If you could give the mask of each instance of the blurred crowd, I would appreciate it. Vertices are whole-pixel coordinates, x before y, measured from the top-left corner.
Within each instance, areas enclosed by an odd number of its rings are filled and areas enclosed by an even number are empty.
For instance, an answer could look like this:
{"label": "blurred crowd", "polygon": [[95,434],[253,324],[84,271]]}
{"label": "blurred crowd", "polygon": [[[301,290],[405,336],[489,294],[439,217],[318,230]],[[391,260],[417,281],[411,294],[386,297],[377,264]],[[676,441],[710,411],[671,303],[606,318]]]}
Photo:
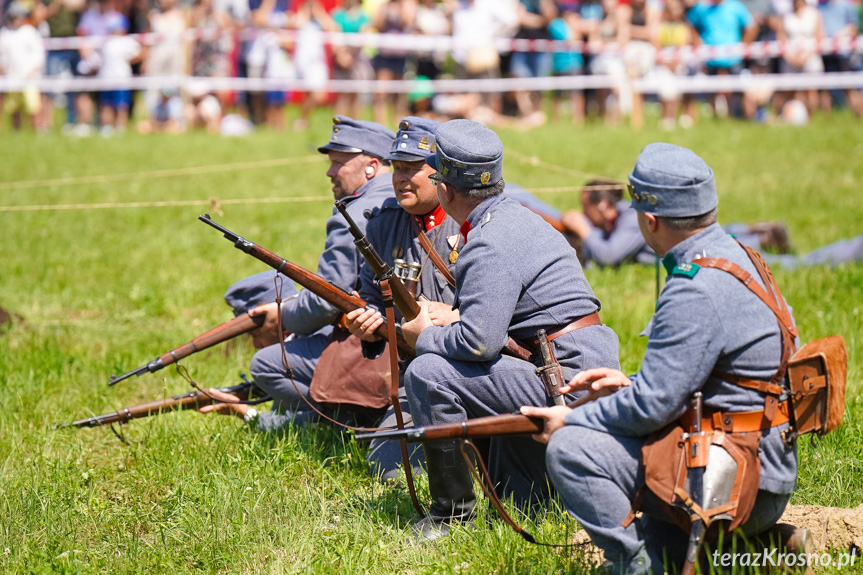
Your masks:
{"label": "blurred crowd", "polygon": [[[602,75],[616,79],[609,89],[559,90],[552,93],[552,120],[567,116],[575,125],[594,115],[613,125],[626,117],[635,128],[644,124],[644,94],[631,88],[634,80],[654,77],[659,88],[647,97],[660,103],[662,127],[692,126],[700,108],[760,122],[794,108],[805,115],[843,105],[863,115],[863,99],[858,89],[782,92],[762,88],[742,93],[684,94],[674,77],[784,73],[829,73],[861,70],[860,53],[821,55],[815,44],[823,38],[855,38],[860,30],[861,0],[431,0],[2,0],[4,26],[0,32],[0,74],[16,79],[65,77],[130,78],[138,76],[189,76],[197,78],[250,78],[303,80],[304,92],[213,90],[213,82],[185,83],[183,89],[108,90],[95,93],[48,93],[33,86],[3,95],[2,106],[16,128],[29,123],[35,130],[48,131],[54,128],[55,108],[64,109],[63,131],[85,136],[97,128],[105,135],[125,130],[134,111],[138,131],[180,131],[200,126],[214,132],[225,128],[225,119],[238,130],[260,124],[286,130],[286,103],[297,104],[290,128],[303,130],[314,107],[333,104],[337,112],[359,118],[369,106],[376,121],[386,124],[409,113],[440,118],[466,117],[488,124],[538,125],[546,121],[539,92],[529,90],[531,77]],[[672,57],[657,58],[658,50],[766,40],[797,41],[782,56],[749,58],[720,54],[710,59],[695,59],[682,50],[671,51]],[[475,79],[521,78],[524,91],[435,94],[431,81],[440,78]],[[416,88],[408,94],[326,92],[328,80],[414,80]],[[406,34],[404,49],[327,42],[325,32]],[[573,51],[502,51],[493,43],[496,38],[560,40],[573,43]],[[453,36],[454,49],[410,50],[410,39],[416,35]],[[43,38],[107,37],[75,48],[45,50]],[[586,50],[584,42],[617,44],[619,50]],[[143,42],[132,34],[159,33],[158,42]],[[194,40],[184,33],[196,29]]]}

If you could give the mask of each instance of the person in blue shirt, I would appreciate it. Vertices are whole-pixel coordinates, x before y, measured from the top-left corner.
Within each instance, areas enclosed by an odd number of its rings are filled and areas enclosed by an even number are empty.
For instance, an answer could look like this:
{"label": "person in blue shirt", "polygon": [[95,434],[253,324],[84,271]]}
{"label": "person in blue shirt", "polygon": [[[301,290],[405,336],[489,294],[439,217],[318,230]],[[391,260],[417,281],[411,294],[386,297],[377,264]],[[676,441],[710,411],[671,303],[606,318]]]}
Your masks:
{"label": "person in blue shirt", "polygon": [[[758,32],[758,26],[746,7],[738,0],[702,0],[690,9],[686,17],[693,26],[704,44],[717,46],[753,41]],[[731,55],[721,55],[705,62],[707,75],[737,75],[742,69],[743,61],[741,56]],[[717,97],[721,95],[728,101],[726,94],[714,94],[711,103],[715,113]]]}

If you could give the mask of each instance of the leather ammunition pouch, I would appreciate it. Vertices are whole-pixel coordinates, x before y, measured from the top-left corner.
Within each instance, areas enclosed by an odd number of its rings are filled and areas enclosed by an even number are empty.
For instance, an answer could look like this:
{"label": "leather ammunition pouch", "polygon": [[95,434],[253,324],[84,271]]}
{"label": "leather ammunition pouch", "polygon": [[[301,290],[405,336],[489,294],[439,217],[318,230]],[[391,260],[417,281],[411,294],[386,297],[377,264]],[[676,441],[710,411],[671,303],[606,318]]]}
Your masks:
{"label": "leather ammunition pouch", "polygon": [[833,335],[807,343],[789,361],[788,371],[796,431],[798,435],[816,433],[822,436],[837,428],[842,422],[845,406],[845,395],[847,364],[847,353],[844,340],[841,336]]}
{"label": "leather ammunition pouch", "polygon": [[386,352],[373,360],[365,359],[362,354],[361,340],[348,332],[337,327],[333,330],[330,339],[319,360],[310,385],[310,396],[316,402],[330,409],[339,409],[356,412],[377,412],[390,405],[390,374],[389,357]]}

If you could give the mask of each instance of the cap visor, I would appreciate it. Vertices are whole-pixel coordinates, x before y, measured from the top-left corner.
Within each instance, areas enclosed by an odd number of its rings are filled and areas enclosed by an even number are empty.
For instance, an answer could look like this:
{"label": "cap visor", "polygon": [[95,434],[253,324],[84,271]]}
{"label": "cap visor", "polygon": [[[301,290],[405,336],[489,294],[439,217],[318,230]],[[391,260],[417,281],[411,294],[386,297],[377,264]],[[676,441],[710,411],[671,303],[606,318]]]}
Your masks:
{"label": "cap visor", "polygon": [[433,154],[425,158],[426,164],[433,168],[436,171],[438,171],[438,161],[437,154]]}
{"label": "cap visor", "polygon": [[401,161],[412,162],[426,160],[426,155],[412,154],[406,152],[396,151],[389,154],[381,159],[388,161]]}
{"label": "cap visor", "polygon": [[325,154],[329,151],[334,151],[350,153],[361,153],[364,151],[362,149],[331,142],[325,145],[318,148],[319,153]]}

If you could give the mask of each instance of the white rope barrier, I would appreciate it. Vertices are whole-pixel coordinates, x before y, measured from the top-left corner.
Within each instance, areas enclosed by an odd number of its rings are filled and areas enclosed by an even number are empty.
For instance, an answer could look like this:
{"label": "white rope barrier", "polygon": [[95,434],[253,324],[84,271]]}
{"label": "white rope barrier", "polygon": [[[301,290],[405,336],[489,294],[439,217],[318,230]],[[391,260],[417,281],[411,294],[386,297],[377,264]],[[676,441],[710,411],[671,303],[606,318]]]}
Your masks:
{"label": "white rope barrier", "polygon": [[819,74],[749,74],[718,76],[649,76],[635,79],[606,75],[540,77],[528,79],[514,78],[486,79],[442,79],[419,82],[412,80],[387,81],[361,80],[331,80],[322,85],[300,79],[278,78],[209,78],[186,76],[144,76],[120,79],[75,77],[65,78],[43,78],[36,80],[23,80],[0,77],[0,92],[19,92],[33,88],[48,93],[177,88],[200,93],[224,91],[241,91],[254,92],[277,91],[352,93],[409,93],[416,90],[429,91],[435,94],[448,93],[503,92],[525,90],[535,91],[600,89],[618,87],[628,82],[634,91],[641,93],[652,93],[671,87],[682,93],[707,93],[741,91],[753,89],[790,90],[813,89],[855,89],[863,86],[863,71]]}

